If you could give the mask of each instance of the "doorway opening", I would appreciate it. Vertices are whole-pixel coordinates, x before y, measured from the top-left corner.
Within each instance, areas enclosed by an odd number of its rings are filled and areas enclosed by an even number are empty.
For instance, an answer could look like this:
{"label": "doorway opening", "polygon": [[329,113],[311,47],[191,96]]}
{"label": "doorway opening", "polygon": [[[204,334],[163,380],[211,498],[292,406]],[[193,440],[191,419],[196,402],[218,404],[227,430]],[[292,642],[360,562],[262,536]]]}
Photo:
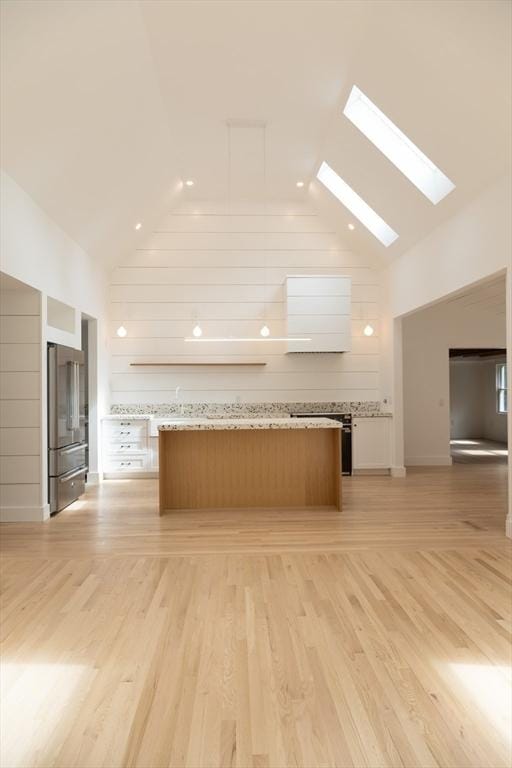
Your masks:
{"label": "doorway opening", "polygon": [[501,348],[471,349],[449,349],[450,373],[450,448],[453,463],[506,464],[508,460],[507,431],[507,365],[506,350]]}

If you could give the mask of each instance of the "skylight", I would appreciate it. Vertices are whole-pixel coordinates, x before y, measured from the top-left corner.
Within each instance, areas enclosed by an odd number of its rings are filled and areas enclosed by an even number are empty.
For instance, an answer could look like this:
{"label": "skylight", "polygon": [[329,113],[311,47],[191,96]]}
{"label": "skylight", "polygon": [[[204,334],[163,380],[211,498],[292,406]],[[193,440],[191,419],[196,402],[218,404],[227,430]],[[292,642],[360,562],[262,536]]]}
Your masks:
{"label": "skylight", "polygon": [[433,204],[438,203],[455,188],[454,184],[377,106],[354,84],[346,104],[343,113]]}
{"label": "skylight", "polygon": [[381,243],[387,247],[393,243],[398,237],[398,235],[362,198],[324,161],[317,174],[318,180],[376,237]]}

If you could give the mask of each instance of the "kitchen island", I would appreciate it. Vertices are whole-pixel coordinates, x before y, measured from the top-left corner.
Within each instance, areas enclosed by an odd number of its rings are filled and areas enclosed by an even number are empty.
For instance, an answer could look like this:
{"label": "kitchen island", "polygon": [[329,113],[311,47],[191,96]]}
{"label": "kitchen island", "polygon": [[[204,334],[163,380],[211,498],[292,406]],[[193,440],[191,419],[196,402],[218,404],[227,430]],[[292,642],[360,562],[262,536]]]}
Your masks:
{"label": "kitchen island", "polygon": [[341,458],[340,423],[326,418],[252,418],[210,419],[196,419],[170,420],[159,427],[159,462],[160,514],[177,509],[240,508],[281,508],[334,507],[341,510]]}

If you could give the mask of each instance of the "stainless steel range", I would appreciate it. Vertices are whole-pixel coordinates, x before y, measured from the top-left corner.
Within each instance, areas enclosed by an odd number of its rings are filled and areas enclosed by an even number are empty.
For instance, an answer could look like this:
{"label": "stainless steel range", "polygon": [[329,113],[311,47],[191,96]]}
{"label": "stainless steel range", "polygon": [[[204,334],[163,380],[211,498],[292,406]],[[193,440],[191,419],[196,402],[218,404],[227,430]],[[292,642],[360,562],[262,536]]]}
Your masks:
{"label": "stainless steel range", "polygon": [[86,414],[86,396],[84,352],[61,345],[48,344],[48,481],[50,512],[52,514],[59,511],[73,502],[84,492],[87,469]]}

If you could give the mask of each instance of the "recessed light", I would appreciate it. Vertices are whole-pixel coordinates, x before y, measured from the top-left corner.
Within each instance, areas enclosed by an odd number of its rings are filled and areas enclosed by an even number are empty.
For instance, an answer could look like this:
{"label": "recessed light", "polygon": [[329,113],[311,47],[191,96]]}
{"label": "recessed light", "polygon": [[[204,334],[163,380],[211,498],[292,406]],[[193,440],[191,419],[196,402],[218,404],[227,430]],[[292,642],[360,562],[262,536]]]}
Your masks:
{"label": "recessed light", "polygon": [[270,330],[266,324],[265,324],[261,327],[260,331],[260,335],[263,337],[268,337],[270,334]]}
{"label": "recessed light", "polygon": [[185,181],[185,185],[188,187],[193,187],[194,185],[194,181],[190,179],[189,179]]}
{"label": "recessed light", "polygon": [[202,330],[199,324],[195,324],[197,325],[194,327],[192,332],[194,337],[196,338],[200,338],[202,335]]}
{"label": "recessed light", "polygon": [[365,336],[369,337],[373,335],[374,333],[374,329],[372,325],[368,324],[367,324],[364,329],[363,332]]}
{"label": "recessed light", "polygon": [[353,214],[384,246],[388,247],[398,238],[398,234],[340,177],[327,163],[323,162],[317,174],[318,180]]}
{"label": "recessed light", "polygon": [[141,222],[137,222],[135,226],[135,230],[139,231],[142,227],[142,223]]}
{"label": "recessed light", "polygon": [[298,181],[297,180],[296,185],[299,188],[303,188],[304,186],[304,182],[302,181]]}
{"label": "recessed light", "polygon": [[126,328],[122,325],[117,329],[117,335],[122,338],[126,337],[127,333],[127,332]]}
{"label": "recessed light", "polygon": [[425,196],[435,205],[454,189],[455,185],[393,122],[358,88],[354,85],[345,106],[343,113]]}
{"label": "recessed light", "polygon": [[351,223],[348,224],[348,229],[352,231],[355,230],[355,225]]}

